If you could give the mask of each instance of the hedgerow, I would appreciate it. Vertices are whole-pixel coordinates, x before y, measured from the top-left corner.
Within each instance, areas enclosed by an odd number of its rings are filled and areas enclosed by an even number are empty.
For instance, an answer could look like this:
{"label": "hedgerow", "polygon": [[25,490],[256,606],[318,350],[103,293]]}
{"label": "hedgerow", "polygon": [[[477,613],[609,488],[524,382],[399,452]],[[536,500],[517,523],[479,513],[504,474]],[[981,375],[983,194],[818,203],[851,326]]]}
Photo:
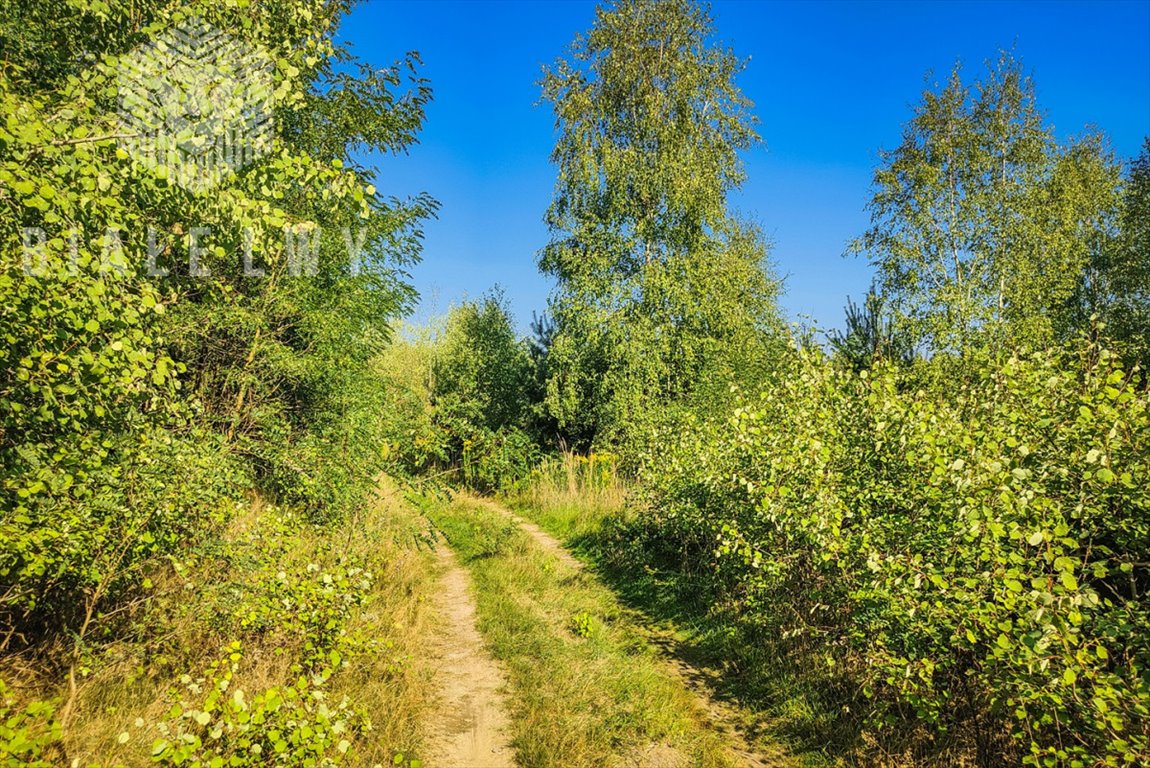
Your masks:
{"label": "hedgerow", "polygon": [[962,361],[941,357],[905,368],[883,365],[856,373],[831,364],[817,351],[797,352],[786,375],[758,397],[744,396],[729,420],[665,435],[665,447],[643,457],[649,508],[642,522],[644,541],[675,567],[690,569],[739,606],[740,620],[782,641],[797,662],[864,692],[861,720],[874,733],[916,730],[929,740],[945,735],[968,745],[984,765],[1017,762],[1029,765],[1133,765],[1150,760],[1150,490],[1150,418],[1145,380],[1104,348],[1093,344],[1077,349]]}

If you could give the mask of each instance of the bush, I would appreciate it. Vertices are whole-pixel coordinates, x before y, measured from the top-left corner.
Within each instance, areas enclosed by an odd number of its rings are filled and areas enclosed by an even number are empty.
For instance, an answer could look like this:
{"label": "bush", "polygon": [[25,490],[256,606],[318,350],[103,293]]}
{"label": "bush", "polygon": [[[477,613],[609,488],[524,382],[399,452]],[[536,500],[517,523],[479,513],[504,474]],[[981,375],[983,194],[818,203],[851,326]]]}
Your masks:
{"label": "bush", "polygon": [[498,432],[479,429],[471,431],[469,436],[464,441],[460,463],[463,482],[469,487],[486,492],[507,488],[526,477],[540,460],[541,452],[534,440],[520,429],[509,428]]}
{"label": "bush", "polygon": [[[151,750],[154,761],[167,765],[335,765],[348,755],[355,737],[371,727],[368,717],[342,697],[333,698],[329,683],[354,657],[383,650],[378,642],[350,629],[352,617],[369,595],[375,577],[356,558],[321,550],[307,553],[324,557],[301,562],[298,541],[315,533],[299,514],[273,507],[264,510],[246,537],[233,545],[232,558],[244,560],[247,578],[229,585],[230,600],[220,605],[216,621],[222,634],[232,637],[200,675],[183,675],[182,687],[171,692],[172,703]],[[287,667],[284,682],[251,691],[240,683],[256,664],[265,663],[270,647]]]}
{"label": "bush", "polygon": [[652,506],[645,519],[650,545],[681,556],[674,565],[698,570],[714,559],[713,588],[739,601],[743,620],[789,642],[803,663],[849,679],[866,694],[865,723],[876,731],[908,725],[930,739],[945,732],[969,745],[985,766],[1010,760],[1032,765],[1132,764],[1150,759],[1150,607],[1145,596],[1150,578],[1150,420],[1146,387],[1108,351],[1091,346],[1075,351],[1034,354],[997,362],[940,358],[902,370],[888,365],[857,373],[830,366],[819,352],[798,353],[788,374],[758,399],[745,399],[728,422],[667,435],[667,448],[648,456],[642,470]]}

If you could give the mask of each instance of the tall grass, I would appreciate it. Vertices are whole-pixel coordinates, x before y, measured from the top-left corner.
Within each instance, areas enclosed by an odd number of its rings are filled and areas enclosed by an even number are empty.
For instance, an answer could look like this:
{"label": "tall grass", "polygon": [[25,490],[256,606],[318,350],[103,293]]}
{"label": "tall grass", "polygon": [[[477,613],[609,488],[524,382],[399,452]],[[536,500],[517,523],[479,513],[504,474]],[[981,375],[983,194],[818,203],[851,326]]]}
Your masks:
{"label": "tall grass", "polygon": [[[362,604],[350,615],[341,631],[370,642],[368,652],[349,654],[326,690],[332,703],[346,696],[351,706],[370,717],[371,730],[347,734],[352,743],[340,764],[354,766],[391,765],[398,754],[405,764],[419,754],[425,715],[434,700],[433,673],[423,651],[432,618],[429,598],[435,582],[436,567],[428,549],[418,545],[428,525],[393,488],[386,486],[354,513],[328,527],[306,526],[286,537],[281,557],[261,560],[252,544],[268,531],[260,522],[269,511],[258,498],[239,512],[225,532],[178,566],[155,570],[149,597],[123,618],[137,629],[117,642],[88,648],[72,717],[64,725],[62,743],[54,748],[57,761],[82,765],[120,765],[132,768],[154,765],[150,750],[175,702],[186,695],[188,678],[195,679],[232,641],[243,640],[243,659],[228,689],[256,692],[292,683],[301,673],[296,663],[309,637],[285,633],[277,627],[253,629],[247,609],[261,606],[256,598],[278,571],[310,566],[325,570],[353,558],[364,564],[374,577]],[[37,664],[35,658],[9,658],[0,674],[14,684],[20,701],[59,699],[63,693],[44,682],[59,678]]]}
{"label": "tall grass", "polygon": [[533,518],[551,532],[571,544],[578,545],[581,537],[599,529],[604,519],[617,519],[626,514],[629,493],[626,484],[619,474],[617,457],[610,453],[592,453],[588,456],[567,453],[544,460],[513,492],[507,494],[506,499],[516,509],[529,509]]}

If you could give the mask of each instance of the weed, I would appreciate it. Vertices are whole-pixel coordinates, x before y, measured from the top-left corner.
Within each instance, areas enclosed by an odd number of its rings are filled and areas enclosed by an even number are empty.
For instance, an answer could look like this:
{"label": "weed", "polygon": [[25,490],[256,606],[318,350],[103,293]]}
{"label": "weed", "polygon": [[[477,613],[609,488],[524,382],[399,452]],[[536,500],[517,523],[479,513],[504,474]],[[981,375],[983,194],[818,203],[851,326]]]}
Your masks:
{"label": "weed", "polygon": [[581,612],[574,617],[572,624],[572,628],[576,635],[585,639],[591,637],[596,625],[593,617],[588,612]]}

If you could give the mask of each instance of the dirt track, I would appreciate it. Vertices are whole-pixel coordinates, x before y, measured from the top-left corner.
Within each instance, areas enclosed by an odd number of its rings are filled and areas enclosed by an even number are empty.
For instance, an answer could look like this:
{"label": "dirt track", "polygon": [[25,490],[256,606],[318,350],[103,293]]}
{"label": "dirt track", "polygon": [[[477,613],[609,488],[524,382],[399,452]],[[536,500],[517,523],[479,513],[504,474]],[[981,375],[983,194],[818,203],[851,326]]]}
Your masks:
{"label": "dirt track", "polygon": [[427,768],[512,768],[515,764],[503,692],[504,676],[497,663],[486,650],[476,626],[476,609],[469,587],[467,572],[461,567],[446,544],[440,543],[437,552],[444,569],[435,607],[443,622],[430,650],[441,681],[440,709],[429,734]]}

